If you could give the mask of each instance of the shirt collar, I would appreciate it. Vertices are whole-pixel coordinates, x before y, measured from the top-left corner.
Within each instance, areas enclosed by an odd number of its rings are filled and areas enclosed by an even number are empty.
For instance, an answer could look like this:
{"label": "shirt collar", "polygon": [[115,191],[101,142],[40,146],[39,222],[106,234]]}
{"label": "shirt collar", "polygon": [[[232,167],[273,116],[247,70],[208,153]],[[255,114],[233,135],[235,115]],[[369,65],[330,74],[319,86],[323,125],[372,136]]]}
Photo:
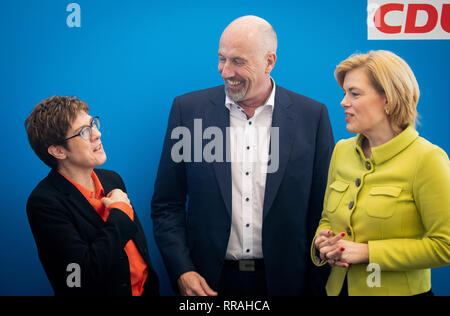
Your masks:
{"label": "shirt collar", "polygon": [[[270,78],[272,83],[272,89],[271,93],[268,98],[264,104],[264,106],[270,105],[272,107],[272,111],[275,105],[275,95],[276,85],[274,80],[271,76]],[[235,106],[239,109],[241,109],[241,107],[235,102],[229,98],[227,94],[226,95],[225,105],[231,112],[231,106]]]}
{"label": "shirt collar", "polygon": [[73,181],[58,171],[60,174],[76,187],[82,194],[86,199],[91,199],[95,198],[96,199],[100,199],[105,196],[105,193],[101,183],[98,178],[94,171],[92,171],[91,178],[93,179],[95,186],[95,192],[92,192],[92,191]]}
{"label": "shirt collar", "polygon": [[[372,156],[370,159],[376,164],[380,164],[392,158],[398,154],[410,145],[414,141],[419,137],[419,134],[411,124],[406,129],[389,141],[379,146],[373,147],[371,149]],[[360,156],[366,160],[362,148],[362,142],[365,138],[362,134],[358,134],[355,144],[355,149],[359,152]]]}

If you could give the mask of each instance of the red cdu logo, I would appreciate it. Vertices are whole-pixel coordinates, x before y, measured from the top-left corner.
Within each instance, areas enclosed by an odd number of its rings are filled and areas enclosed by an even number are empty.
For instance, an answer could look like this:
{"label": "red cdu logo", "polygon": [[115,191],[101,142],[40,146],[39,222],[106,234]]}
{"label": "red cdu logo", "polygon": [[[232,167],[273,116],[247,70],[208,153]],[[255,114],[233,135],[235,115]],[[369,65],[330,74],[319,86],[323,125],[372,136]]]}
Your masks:
{"label": "red cdu logo", "polygon": [[428,0],[429,1],[419,0],[400,0],[396,1],[376,0],[368,0],[368,4],[367,8],[368,14],[368,40],[389,39],[450,39],[450,1]]}

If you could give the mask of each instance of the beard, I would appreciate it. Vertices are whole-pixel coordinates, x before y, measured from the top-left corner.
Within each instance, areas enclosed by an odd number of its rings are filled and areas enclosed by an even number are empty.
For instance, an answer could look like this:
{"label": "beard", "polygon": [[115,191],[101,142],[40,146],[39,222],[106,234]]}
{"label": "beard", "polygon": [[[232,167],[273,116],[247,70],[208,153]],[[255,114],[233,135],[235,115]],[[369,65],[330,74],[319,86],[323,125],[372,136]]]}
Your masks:
{"label": "beard", "polygon": [[245,80],[238,80],[244,83],[242,87],[238,89],[234,88],[228,83],[227,83],[225,79],[225,92],[228,97],[235,102],[239,102],[243,100],[247,93],[248,87]]}

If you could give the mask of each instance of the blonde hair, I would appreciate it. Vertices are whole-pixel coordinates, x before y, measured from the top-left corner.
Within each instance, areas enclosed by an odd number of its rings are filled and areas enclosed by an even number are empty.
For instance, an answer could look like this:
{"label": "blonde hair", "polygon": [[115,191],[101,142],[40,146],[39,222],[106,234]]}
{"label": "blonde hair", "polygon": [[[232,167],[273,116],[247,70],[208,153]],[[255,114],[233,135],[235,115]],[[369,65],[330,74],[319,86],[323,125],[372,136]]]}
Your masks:
{"label": "blonde hair", "polygon": [[389,51],[380,50],[376,51],[371,51],[366,54],[356,54],[351,56],[339,64],[335,71],[335,78],[342,89],[343,83],[347,72],[354,69],[359,68],[365,69],[372,84],[379,93],[385,95],[388,103],[388,117],[395,132],[400,133],[409,125],[415,126],[418,114],[417,107],[420,95],[419,87],[416,79],[409,65],[401,58]]}

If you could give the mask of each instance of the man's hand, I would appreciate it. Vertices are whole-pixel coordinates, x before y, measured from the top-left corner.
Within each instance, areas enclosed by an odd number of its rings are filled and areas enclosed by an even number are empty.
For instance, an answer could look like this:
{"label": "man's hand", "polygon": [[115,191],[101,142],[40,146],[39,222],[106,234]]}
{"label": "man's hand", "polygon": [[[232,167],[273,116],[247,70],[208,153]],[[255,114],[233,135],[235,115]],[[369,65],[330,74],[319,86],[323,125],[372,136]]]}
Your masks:
{"label": "man's hand", "polygon": [[190,271],[181,275],[178,280],[178,284],[180,292],[183,296],[217,296],[217,292],[213,291],[209,286],[204,278],[196,272]]}
{"label": "man's hand", "polygon": [[115,189],[111,191],[105,198],[101,199],[101,201],[105,206],[107,209],[109,206],[109,205],[115,202],[123,202],[131,206],[131,203],[126,193],[125,193],[120,189]]}

